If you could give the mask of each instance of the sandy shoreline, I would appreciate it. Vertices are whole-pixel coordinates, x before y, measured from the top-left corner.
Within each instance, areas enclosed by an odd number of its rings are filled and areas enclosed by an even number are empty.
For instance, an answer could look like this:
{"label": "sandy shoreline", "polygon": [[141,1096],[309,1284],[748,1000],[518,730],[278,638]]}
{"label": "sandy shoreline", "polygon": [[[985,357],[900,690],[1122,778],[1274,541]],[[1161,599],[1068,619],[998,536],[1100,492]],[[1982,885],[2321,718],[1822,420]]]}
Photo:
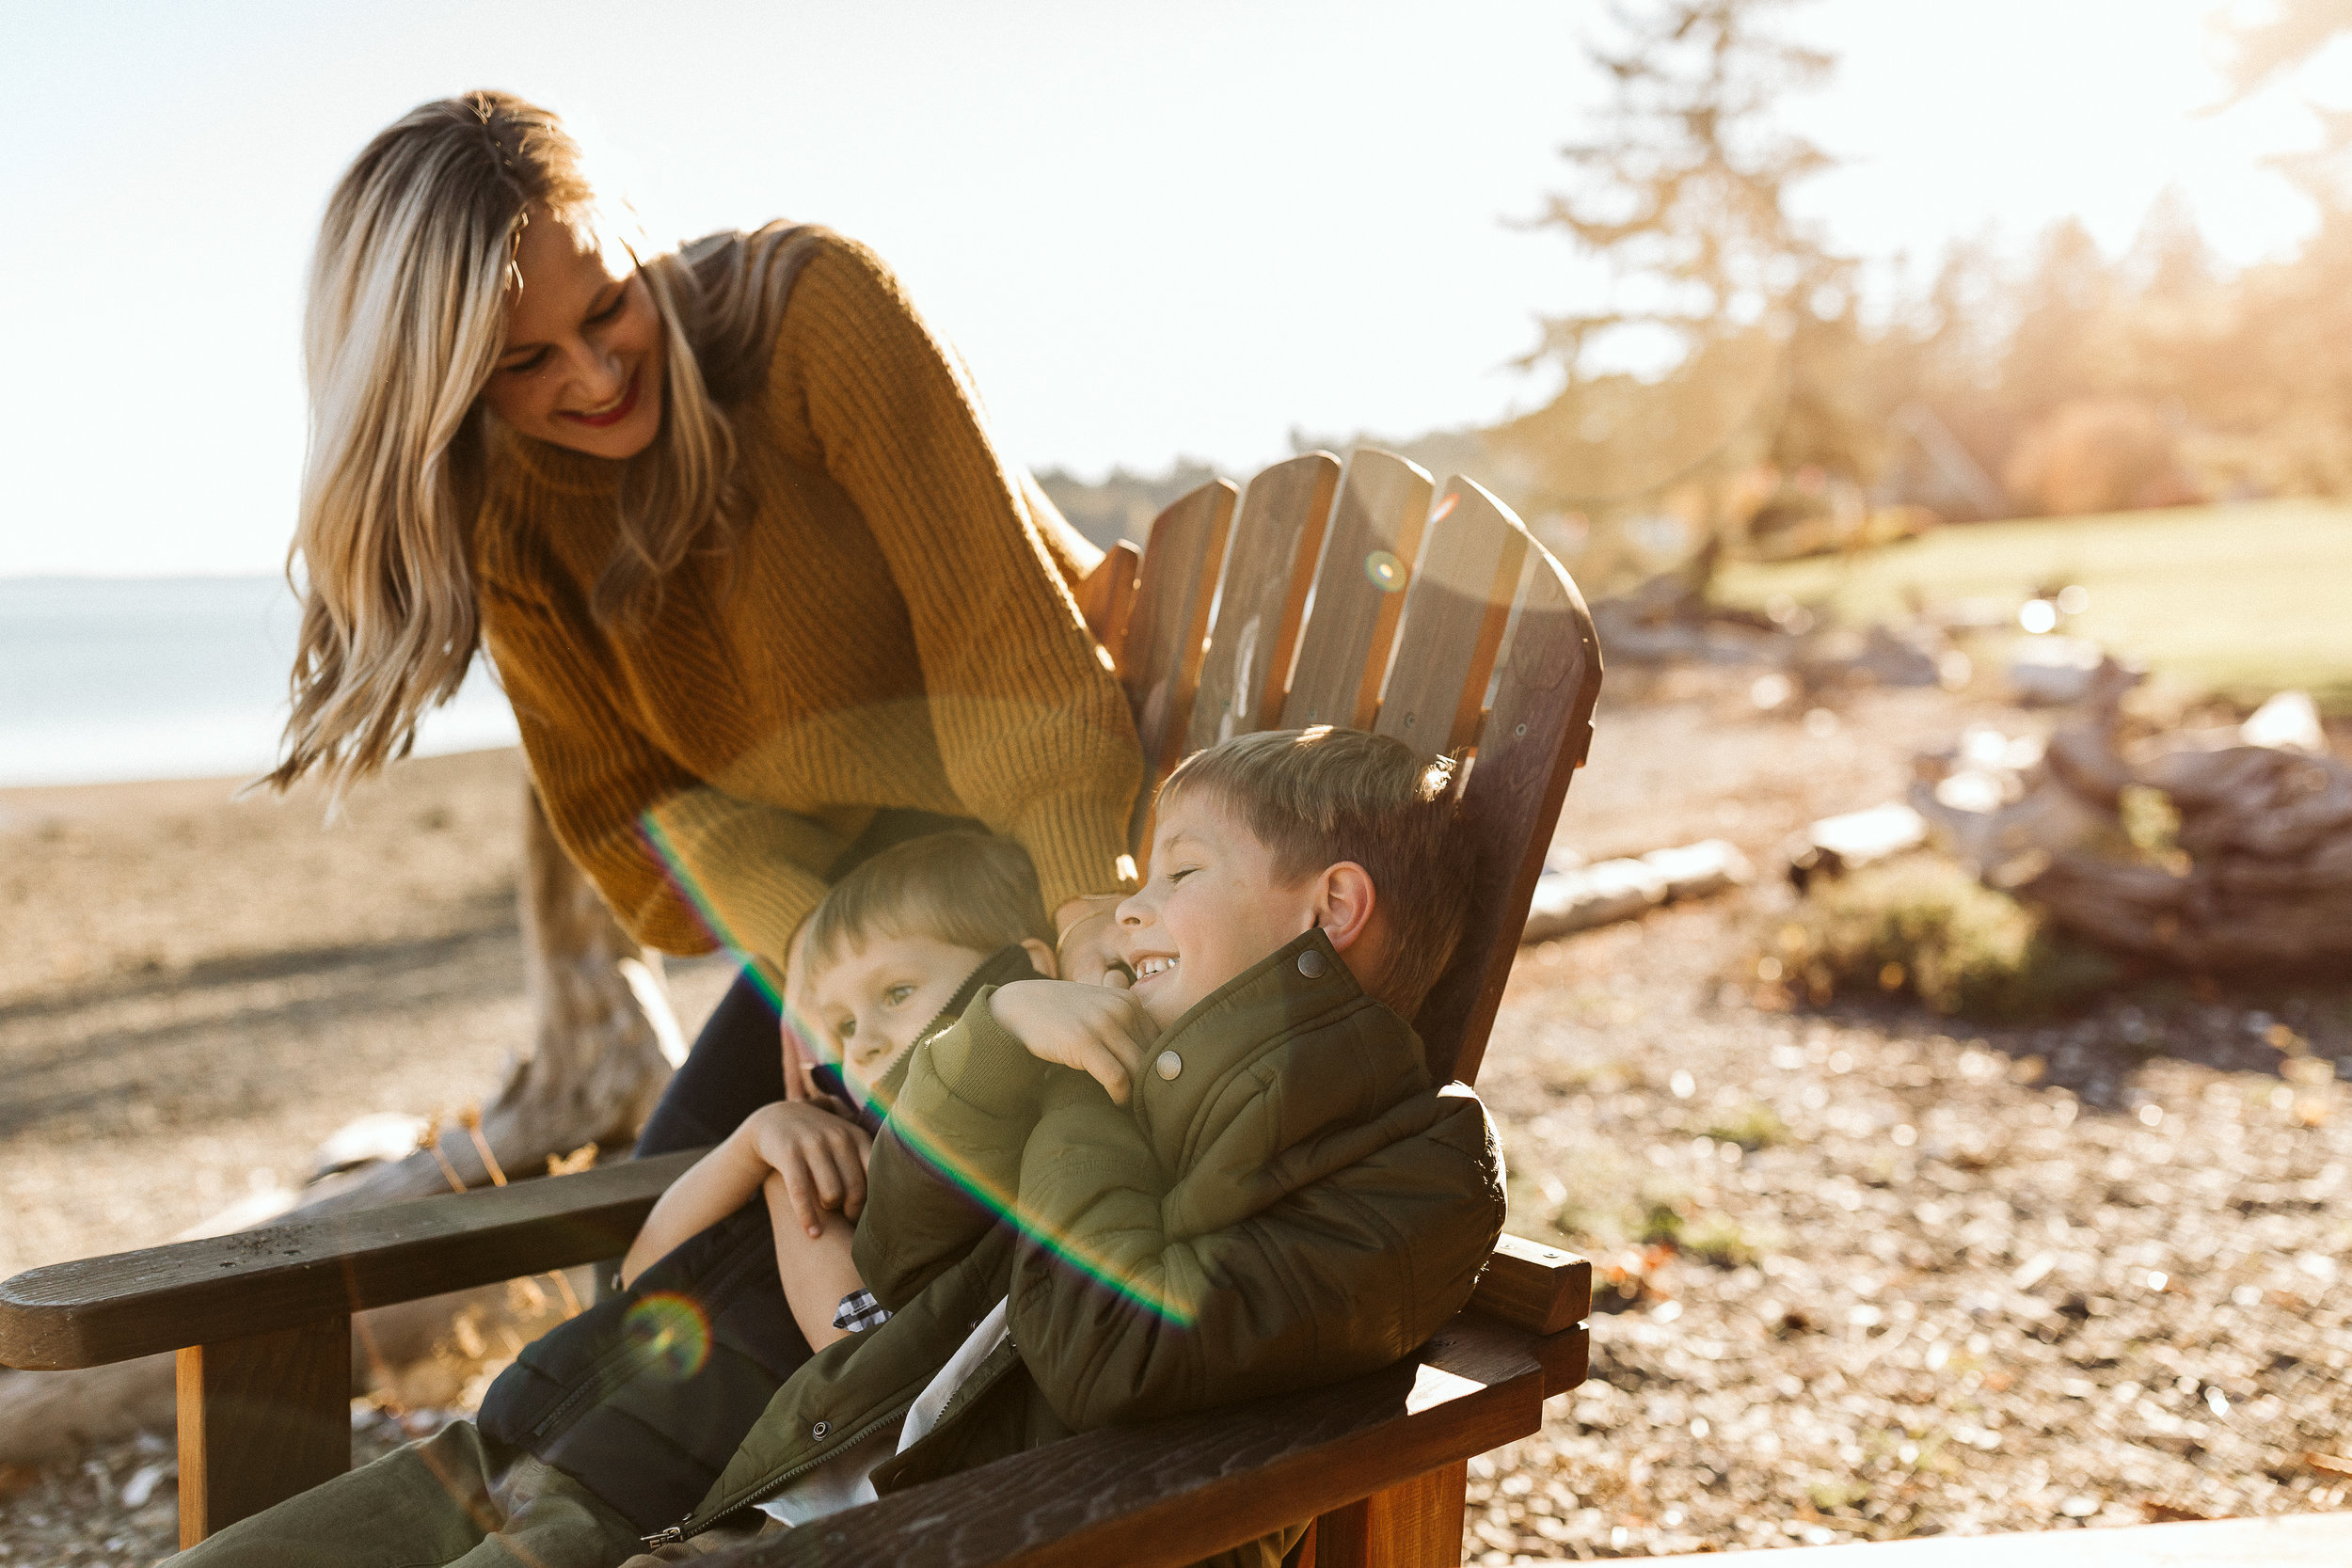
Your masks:
{"label": "sandy shoreline", "polygon": [[[351,798],[341,822],[326,826],[320,793],[233,798],[239,781],[207,780],[0,790],[0,1201],[12,1218],[0,1231],[0,1277],[40,1263],[154,1243],[207,1218],[255,1187],[302,1180],[318,1141],[353,1117],[378,1110],[453,1112],[494,1090],[507,1052],[526,1037],[515,896],[523,786],[519,753],[506,750],[407,761]],[[722,963],[673,964],[678,1010],[691,1032],[726,982]]]}

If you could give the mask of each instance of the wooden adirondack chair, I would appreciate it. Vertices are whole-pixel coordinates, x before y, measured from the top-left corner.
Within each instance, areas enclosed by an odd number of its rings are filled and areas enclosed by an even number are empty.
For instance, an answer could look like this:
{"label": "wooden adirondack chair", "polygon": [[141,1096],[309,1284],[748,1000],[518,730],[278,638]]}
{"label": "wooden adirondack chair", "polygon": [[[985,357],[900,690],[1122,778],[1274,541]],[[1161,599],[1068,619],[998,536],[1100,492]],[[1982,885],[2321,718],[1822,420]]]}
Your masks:
{"label": "wooden adirondack chair", "polygon": [[[1476,857],[1474,899],[1460,951],[1417,1019],[1436,1077],[1474,1081],[1565,787],[1585,752],[1601,667],[1577,588],[1503,505],[1470,480],[1454,477],[1435,501],[1429,474],[1393,454],[1359,449],[1346,465],[1321,451],[1274,465],[1240,491],[1222,480],[1199,487],[1160,515],[1142,557],[1120,546],[1098,615],[1132,700],[1153,781],[1191,750],[1236,733],[1325,722],[1374,729],[1435,752],[1473,749],[1463,801]],[[1407,1362],[1334,1387],[1173,1420],[1089,1433],[895,1496],[729,1554],[739,1563],[1181,1564],[1304,1518],[1317,1521],[1292,1560],[1326,1567],[1457,1563],[1469,1458],[1540,1428],[1542,1401],[1586,1375],[1590,1266],[1566,1253],[1505,1236],[1466,1311]],[[0,1364],[31,1370],[88,1367],[177,1350],[183,1544],[346,1469],[352,1313],[365,1308],[616,1256],[692,1153],[684,1153],[28,1271],[0,1286]]]}

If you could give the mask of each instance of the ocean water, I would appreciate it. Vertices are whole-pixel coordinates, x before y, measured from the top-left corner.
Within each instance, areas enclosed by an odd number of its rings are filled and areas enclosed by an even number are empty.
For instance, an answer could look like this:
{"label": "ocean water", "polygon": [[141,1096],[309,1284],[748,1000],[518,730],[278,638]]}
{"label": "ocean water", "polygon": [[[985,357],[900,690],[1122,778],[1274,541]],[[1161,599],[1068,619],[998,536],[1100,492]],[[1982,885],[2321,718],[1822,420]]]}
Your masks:
{"label": "ocean water", "polygon": [[[0,578],[0,786],[255,775],[271,767],[288,709],[287,684],[299,621],[298,606],[286,583],[276,576],[161,578]],[[516,743],[511,708],[479,663],[456,699],[426,719],[419,738],[420,753],[449,752]]]}

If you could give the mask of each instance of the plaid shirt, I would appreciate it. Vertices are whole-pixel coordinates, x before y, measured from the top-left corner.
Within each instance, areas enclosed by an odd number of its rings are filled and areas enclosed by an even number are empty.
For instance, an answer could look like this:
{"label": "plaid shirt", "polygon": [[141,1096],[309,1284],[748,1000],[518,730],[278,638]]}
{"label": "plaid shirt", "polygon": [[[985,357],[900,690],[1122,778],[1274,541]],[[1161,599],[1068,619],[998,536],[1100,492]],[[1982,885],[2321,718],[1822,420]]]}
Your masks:
{"label": "plaid shirt", "polygon": [[870,1291],[862,1288],[850,1293],[843,1298],[833,1319],[834,1326],[850,1333],[858,1333],[880,1325],[888,1321],[892,1314],[882,1307]]}

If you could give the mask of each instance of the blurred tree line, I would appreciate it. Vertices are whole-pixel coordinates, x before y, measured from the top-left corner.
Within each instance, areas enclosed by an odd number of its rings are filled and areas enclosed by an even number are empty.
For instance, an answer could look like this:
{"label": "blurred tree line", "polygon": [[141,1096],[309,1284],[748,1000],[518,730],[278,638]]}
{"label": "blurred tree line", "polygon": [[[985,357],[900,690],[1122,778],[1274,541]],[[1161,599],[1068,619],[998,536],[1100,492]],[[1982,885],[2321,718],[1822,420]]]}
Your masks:
{"label": "blurred tree line", "polygon": [[[1585,309],[1549,320],[1524,364],[1560,375],[1557,397],[1500,427],[1379,443],[1486,479],[1593,583],[1730,552],[1776,556],[1871,543],[1945,518],[2079,513],[2285,492],[2352,496],[2352,110],[2312,106],[2324,133],[2318,150],[2275,161],[2320,213],[2316,230],[2295,256],[2233,272],[2212,256],[2178,195],[2161,198],[2130,249],[2109,259],[2075,221],[2057,224],[2018,261],[1981,240],[1953,245],[1925,279],[1899,279],[1866,311],[1860,263],[1791,212],[1790,193],[1835,160],[1779,122],[1782,97],[1826,81],[1835,61],[1773,30],[1794,0],[1651,0],[1587,47],[1611,92],[1588,138],[1563,150],[1573,177],[1530,225],[1563,234],[1607,273],[1609,287]],[[2352,28],[2352,0],[2283,0],[2223,35],[2233,104],[2302,66]],[[1194,463],[1161,480],[1120,474],[1101,487],[1049,473],[1045,487],[1089,532],[1139,536],[1152,513],[1209,474]]]}

